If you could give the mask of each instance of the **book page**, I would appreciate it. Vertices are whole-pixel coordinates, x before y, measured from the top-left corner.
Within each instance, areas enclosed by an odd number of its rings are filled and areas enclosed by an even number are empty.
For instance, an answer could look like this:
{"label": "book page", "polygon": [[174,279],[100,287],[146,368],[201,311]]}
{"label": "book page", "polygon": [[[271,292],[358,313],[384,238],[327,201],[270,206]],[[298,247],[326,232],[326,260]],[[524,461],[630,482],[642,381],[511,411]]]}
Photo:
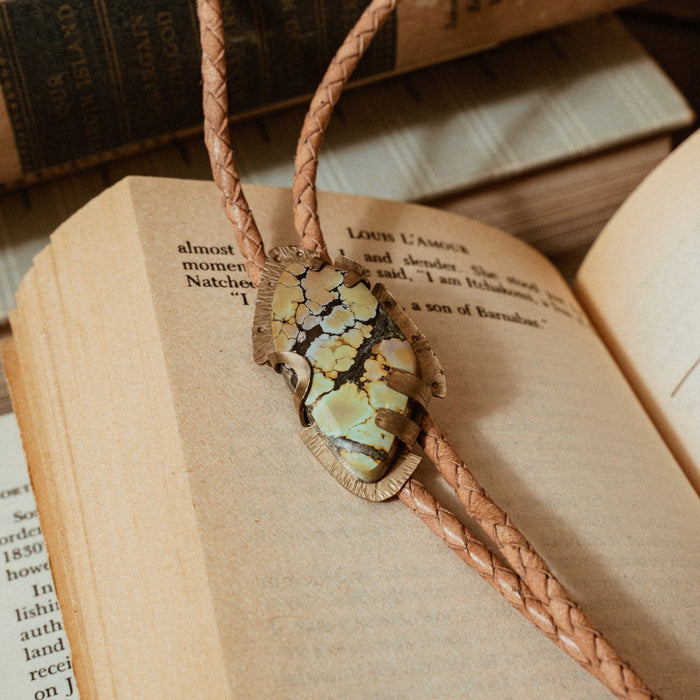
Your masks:
{"label": "book page", "polygon": [[[78,214],[40,255],[18,291],[18,311],[12,315],[13,342],[3,346],[5,367],[22,366],[21,376],[8,370],[11,392],[22,427],[36,498],[50,551],[57,591],[64,605],[66,628],[71,636],[75,674],[81,693],[90,697],[161,697],[165,693],[195,698],[204,686],[209,697],[228,697],[228,682],[219,671],[221,652],[211,609],[186,476],[167,388],[156,327],[147,311],[152,308],[129,205],[129,190],[116,188],[112,196],[99,201],[98,220]],[[207,659],[207,664],[188,665],[191,659]]]}
{"label": "book page", "polygon": [[[238,697],[422,696],[495,698],[512,697],[604,698],[610,693],[510,607],[396,500],[373,505],[344,491],[303,446],[291,397],[281,377],[250,359],[254,296],[214,184],[130,177],[91,202],[62,227],[23,283],[12,322],[23,391],[34,466],[43,515],[54,527],[56,582],[69,606],[76,678],[101,697],[172,696]],[[699,671],[700,503],[564,281],[546,260],[518,240],[476,222],[428,208],[349,196],[323,195],[321,218],[331,251],[347,253],[370,270],[370,280],[385,282],[432,343],[447,373],[448,398],[434,401],[429,411],[492,496],[513,518],[598,627],[657,693],[669,699],[692,696]],[[245,188],[268,247],[294,242],[289,191],[264,188]],[[427,462],[417,476],[438,494],[446,491]]]}
{"label": "book page", "polygon": [[35,698],[77,698],[78,694],[73,674],[69,645],[65,633],[30,484],[18,429],[13,413],[0,416],[0,555],[2,570],[0,578],[0,673],[3,697],[21,700]]}
{"label": "book page", "polygon": [[[608,697],[607,691],[513,611],[396,500],[376,505],[347,494],[304,448],[290,394],[280,377],[250,360],[254,297],[212,185],[138,179],[129,181],[166,366],[228,674],[234,695],[330,696],[348,688],[356,695],[461,697],[467,687],[478,697]],[[331,195],[321,198],[321,217],[330,250],[351,256],[370,270],[370,281],[386,283],[431,342],[447,373],[448,397],[431,405],[431,414],[489,492],[533,542],[584,609],[653,688],[665,697],[687,698],[700,672],[698,613],[700,581],[700,502],[567,287],[546,259],[513,238],[475,222],[419,206]],[[294,243],[289,192],[249,187],[249,199],[268,246]],[[422,466],[418,477],[438,491],[441,487],[429,464]]]}
{"label": "book page", "polygon": [[700,391],[700,215],[700,131],[685,142],[650,175],[612,219],[585,260],[577,279],[577,291],[632,385],[696,489],[700,494],[700,404],[697,399]]}

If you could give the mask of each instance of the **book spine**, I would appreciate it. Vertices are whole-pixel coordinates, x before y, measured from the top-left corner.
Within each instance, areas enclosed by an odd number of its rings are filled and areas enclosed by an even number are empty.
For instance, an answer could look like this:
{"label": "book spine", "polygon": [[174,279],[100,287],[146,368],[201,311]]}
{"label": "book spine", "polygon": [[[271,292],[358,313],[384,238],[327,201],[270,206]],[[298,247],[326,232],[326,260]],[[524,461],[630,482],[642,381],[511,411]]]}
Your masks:
{"label": "book spine", "polygon": [[[0,3],[0,184],[17,184],[75,169],[183,134],[195,132],[201,124],[200,65],[195,0],[5,0]],[[233,117],[247,116],[297,101],[311,94],[335,51],[366,4],[361,0],[248,0],[224,0],[223,14],[227,41],[229,103]],[[403,0],[398,11],[377,36],[353,77],[354,81],[379,78],[455,58],[520,36],[629,4],[624,0],[534,0],[525,4],[518,0]]]}

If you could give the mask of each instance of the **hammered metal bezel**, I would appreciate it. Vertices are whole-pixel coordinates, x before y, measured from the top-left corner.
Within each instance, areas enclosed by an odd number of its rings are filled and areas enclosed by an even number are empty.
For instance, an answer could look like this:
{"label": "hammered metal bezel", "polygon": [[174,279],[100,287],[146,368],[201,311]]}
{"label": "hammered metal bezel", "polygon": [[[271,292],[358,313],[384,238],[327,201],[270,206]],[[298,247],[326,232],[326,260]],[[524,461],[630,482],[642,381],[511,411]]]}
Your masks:
{"label": "hammered metal bezel", "polygon": [[272,314],[272,304],[277,281],[284,270],[291,264],[295,262],[310,266],[316,261],[322,262],[321,258],[314,252],[294,246],[281,246],[273,249],[269,252],[258,289],[253,326],[253,358],[260,365],[268,363],[270,353],[274,352],[274,346],[270,321]]}
{"label": "hammered metal bezel", "polygon": [[307,447],[336,480],[347,490],[355,495],[368,500],[377,502],[389,499],[399,491],[416,470],[422,459],[422,455],[415,447],[410,450],[402,447],[395,458],[386,474],[378,480],[373,482],[368,482],[354,476],[335,456],[323,439],[315,425],[311,425],[301,430],[301,436]]}
{"label": "hammered metal bezel", "polygon": [[[342,486],[354,494],[371,501],[382,501],[394,496],[410,477],[421,462],[422,456],[414,440],[412,445],[401,444],[402,438],[394,433],[399,444],[386,474],[375,482],[365,481],[353,475],[349,470],[335,455],[327,444],[316,426],[312,424],[303,428],[301,435],[306,445],[321,463]],[[314,252],[294,246],[283,246],[272,249],[269,253],[258,290],[253,325],[253,355],[256,363],[275,365],[275,353],[271,327],[272,305],[277,281],[284,270],[293,262],[312,267],[319,267],[327,263]],[[411,320],[393,296],[383,285],[378,283],[371,290],[379,304],[409,342],[416,357],[418,368],[417,377],[429,387],[431,395],[441,397],[446,393],[445,373],[425,337]],[[366,278],[367,271],[354,260],[338,255],[333,264],[334,268],[347,272],[346,278],[348,286],[360,283],[370,286]],[[402,425],[405,440],[407,418],[396,414],[397,431]],[[414,402],[418,418],[425,407],[426,400],[418,401],[408,396]],[[297,405],[303,425],[301,407]]]}

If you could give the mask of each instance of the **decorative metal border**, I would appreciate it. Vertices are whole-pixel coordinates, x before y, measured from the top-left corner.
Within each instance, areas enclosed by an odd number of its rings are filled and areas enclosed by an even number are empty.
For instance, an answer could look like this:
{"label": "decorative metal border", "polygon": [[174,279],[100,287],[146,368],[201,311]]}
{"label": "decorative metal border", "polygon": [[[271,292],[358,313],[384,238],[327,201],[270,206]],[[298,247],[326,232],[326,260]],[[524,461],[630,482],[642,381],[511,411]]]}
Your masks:
{"label": "decorative metal border", "polygon": [[446,379],[444,371],[437,357],[431,348],[427,339],[384,285],[378,282],[372,289],[372,293],[378,300],[381,305],[400,330],[409,341],[416,356],[420,370],[420,378],[429,386],[433,396],[443,398],[446,394]]}
{"label": "decorative metal border", "polygon": [[347,490],[354,494],[367,500],[376,502],[386,500],[395,495],[415,471],[422,459],[422,455],[414,449],[410,450],[403,448],[396,457],[388,471],[382,478],[374,482],[364,481],[354,476],[335,456],[323,439],[315,425],[311,425],[301,430],[301,437],[308,448],[337,481]]}
{"label": "decorative metal border", "polygon": [[[371,501],[383,501],[395,495],[411,476],[422,460],[422,454],[414,443],[419,431],[417,423],[390,411],[383,411],[381,425],[406,445],[400,445],[388,471],[382,478],[374,482],[367,482],[353,475],[334,454],[315,425],[310,425],[301,430],[301,436],[308,448],[342,486],[356,495]],[[417,387],[411,377],[389,376],[395,387],[415,402],[418,413],[426,408],[430,395],[442,397],[446,394],[446,378],[439,361],[425,337],[388,290],[381,284],[376,284],[371,291],[382,307],[411,345],[418,363],[418,378],[423,387]],[[253,355],[256,363],[276,365],[278,356],[275,352],[271,328],[272,302],[279,277],[290,264],[297,263],[319,269],[327,263],[315,253],[295,246],[284,246],[270,250],[258,290],[253,327]],[[345,282],[349,287],[359,283],[368,284],[366,277],[367,271],[356,262],[343,256],[338,256],[333,263],[334,268],[346,271]],[[294,399],[303,425],[303,406],[299,404],[301,392],[297,391]]]}
{"label": "decorative metal border", "polygon": [[323,262],[319,256],[312,252],[295,246],[276,247],[269,252],[258,290],[253,326],[253,358],[259,364],[266,364],[269,360],[270,353],[274,352],[274,347],[271,328],[272,302],[277,282],[281,274],[291,263],[296,262],[306,265],[322,264]]}

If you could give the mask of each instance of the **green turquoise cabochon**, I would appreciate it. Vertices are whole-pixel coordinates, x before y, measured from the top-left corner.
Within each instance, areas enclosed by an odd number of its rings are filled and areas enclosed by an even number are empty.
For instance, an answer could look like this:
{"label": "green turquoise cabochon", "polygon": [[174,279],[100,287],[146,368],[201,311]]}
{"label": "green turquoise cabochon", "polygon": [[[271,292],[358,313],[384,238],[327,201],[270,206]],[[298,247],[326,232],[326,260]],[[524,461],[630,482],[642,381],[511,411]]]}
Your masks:
{"label": "green turquoise cabochon", "polygon": [[[392,466],[403,445],[411,446],[419,432],[413,418],[419,414],[431,394],[444,395],[444,376],[433,355],[426,390],[424,373],[427,342],[408,319],[385,289],[379,296],[369,290],[358,265],[341,257],[332,267],[311,253],[297,248],[289,247],[272,250],[260,288],[254,327],[255,360],[268,362],[284,373],[294,390],[301,421],[313,427],[314,441],[322,443],[314,451],[325,462],[319,451],[347,471],[340,481],[379,482]],[[410,461],[413,469],[420,459],[416,457]]]}

